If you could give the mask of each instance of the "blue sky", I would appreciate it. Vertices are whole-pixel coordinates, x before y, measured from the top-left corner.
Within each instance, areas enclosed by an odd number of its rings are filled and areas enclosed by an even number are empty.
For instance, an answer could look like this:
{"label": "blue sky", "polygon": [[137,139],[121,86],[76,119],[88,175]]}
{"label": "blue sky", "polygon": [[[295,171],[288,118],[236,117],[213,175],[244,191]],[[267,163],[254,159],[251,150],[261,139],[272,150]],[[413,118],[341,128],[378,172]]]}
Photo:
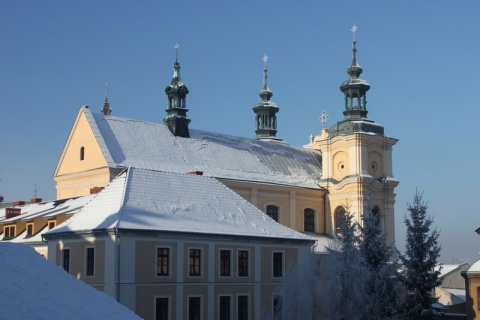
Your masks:
{"label": "blue sky", "polygon": [[0,159],[0,193],[8,201],[32,198],[36,184],[37,196],[47,199],[55,199],[53,173],[80,105],[88,105],[95,111],[101,108],[105,95],[105,82],[109,83],[109,99],[114,115],[155,122],[163,121],[166,106],[165,85],[170,82],[175,54],[174,45],[178,41],[182,78],[190,90],[187,102],[192,128],[254,138],[253,106],[259,101],[258,93],[262,86],[263,55],[268,54],[269,86],[274,94],[272,99],[281,108],[278,117],[279,137],[294,145],[307,145],[309,136],[320,132],[319,116],[324,109],[330,116],[327,127],[342,119],[343,97],[338,87],[347,78],[346,69],[351,61],[351,27],[355,21],[357,28],[358,63],[365,69],[362,77],[372,85],[368,95],[368,117],[384,125],[386,135],[400,140],[394,148],[394,174],[401,182],[396,191],[396,235],[398,248],[403,247],[405,229],[402,221],[407,201],[411,201],[416,189],[423,191],[436,227],[441,231],[442,261],[451,262],[477,261],[480,245],[480,237],[473,231],[480,226],[476,191],[480,178],[478,132],[480,102],[477,84],[480,43],[480,1],[297,1],[106,1],[4,1],[0,13],[1,62],[0,89],[2,155]]}

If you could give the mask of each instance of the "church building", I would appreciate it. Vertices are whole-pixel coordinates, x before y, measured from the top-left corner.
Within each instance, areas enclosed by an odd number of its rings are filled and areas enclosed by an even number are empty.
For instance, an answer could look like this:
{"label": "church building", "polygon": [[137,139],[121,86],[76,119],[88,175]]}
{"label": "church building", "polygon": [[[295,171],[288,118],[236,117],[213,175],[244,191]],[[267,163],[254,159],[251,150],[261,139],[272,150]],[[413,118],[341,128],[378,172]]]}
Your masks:
{"label": "church building", "polygon": [[[354,24],[353,35],[352,61],[347,70],[348,79],[340,85],[344,119],[326,129],[326,113],[322,114],[323,129],[303,147],[292,146],[276,136],[280,129],[276,121],[280,108],[272,101],[273,93],[268,86],[267,56],[264,57],[264,83],[259,93],[260,101],[253,105],[255,138],[245,138],[190,128],[195,119],[188,118],[187,97],[189,90],[180,77],[181,64],[176,58],[171,83],[165,88],[166,100],[165,115],[162,124],[114,116],[107,95],[102,109],[97,113],[87,106],[80,107],[53,176],[56,183],[57,200],[44,205],[35,203],[0,210],[0,236],[3,240],[29,243],[50,260],[78,278],[115,298],[144,318],[173,319],[195,314],[204,319],[235,314],[242,319],[256,319],[281,315],[282,297],[274,293],[290,268],[298,265],[304,255],[312,252],[323,253],[329,240],[340,236],[347,212],[359,221],[366,209],[375,214],[390,243],[395,243],[394,220],[395,187],[400,183],[393,175],[392,148],[398,140],[386,136],[382,126],[367,117],[367,93],[371,86],[361,76],[363,70],[358,63]],[[189,101],[189,107],[195,108],[195,102]]]}

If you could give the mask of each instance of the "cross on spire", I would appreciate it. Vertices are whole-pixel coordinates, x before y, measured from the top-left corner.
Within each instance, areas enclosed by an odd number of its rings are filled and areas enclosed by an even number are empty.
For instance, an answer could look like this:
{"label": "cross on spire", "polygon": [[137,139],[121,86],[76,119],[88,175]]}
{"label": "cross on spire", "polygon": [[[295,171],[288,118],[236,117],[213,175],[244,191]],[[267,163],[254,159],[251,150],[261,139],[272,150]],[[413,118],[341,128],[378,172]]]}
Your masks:
{"label": "cross on spire", "polygon": [[179,42],[177,42],[174,47],[176,51],[176,61],[178,61],[178,50],[180,45],[177,43]]}
{"label": "cross on spire", "polygon": [[268,57],[265,53],[262,60],[264,61],[264,67],[266,70],[267,66],[267,63]]}
{"label": "cross on spire", "polygon": [[320,117],[319,118],[319,119],[322,123],[322,129],[324,129],[326,125],[326,122],[329,117],[326,113],[327,112],[323,111]]}
{"label": "cross on spire", "polygon": [[358,28],[355,23],[354,23],[351,29],[351,30],[353,34],[353,39],[355,42],[356,38],[356,33],[358,29]]}

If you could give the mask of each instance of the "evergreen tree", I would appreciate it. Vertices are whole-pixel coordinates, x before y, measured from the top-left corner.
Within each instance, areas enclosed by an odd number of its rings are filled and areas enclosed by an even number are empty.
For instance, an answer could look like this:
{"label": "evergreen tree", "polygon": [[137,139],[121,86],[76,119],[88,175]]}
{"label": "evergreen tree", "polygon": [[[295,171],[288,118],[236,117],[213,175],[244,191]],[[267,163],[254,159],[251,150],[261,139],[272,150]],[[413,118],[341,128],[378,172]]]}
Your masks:
{"label": "evergreen tree", "polygon": [[380,320],[389,319],[393,319],[397,316],[398,310],[397,299],[398,301],[398,290],[397,273],[394,265],[390,262],[394,251],[393,245],[387,243],[387,238],[380,226],[378,212],[375,212],[370,205],[364,211],[362,218],[362,226],[359,227],[361,232],[360,235],[359,248],[364,260],[366,271],[368,275],[366,286],[364,290],[369,299],[365,308],[370,315],[372,320],[376,319]]}
{"label": "evergreen tree", "polygon": [[352,222],[352,216],[348,212],[345,217],[345,222],[342,229],[341,243],[338,246],[332,245],[328,250],[328,261],[323,292],[320,292],[319,297],[323,300],[321,304],[324,312],[323,317],[327,319],[337,319],[341,320],[352,319],[364,320],[371,319],[371,316],[365,308],[368,301],[368,297],[365,293],[365,289],[369,276],[368,269],[366,269],[364,259],[361,253],[358,249],[359,240],[358,233],[358,223]]}
{"label": "evergreen tree", "polygon": [[441,313],[432,305],[438,301],[434,296],[434,289],[441,284],[440,272],[434,270],[440,255],[440,247],[438,243],[439,232],[436,230],[431,230],[433,219],[427,215],[427,205],[422,199],[422,195],[417,190],[412,204],[408,203],[408,210],[410,213],[410,218],[405,216],[404,221],[407,227],[405,255],[399,255],[405,269],[403,280],[406,291],[406,295],[403,304],[403,319],[413,319],[418,320],[437,319]]}

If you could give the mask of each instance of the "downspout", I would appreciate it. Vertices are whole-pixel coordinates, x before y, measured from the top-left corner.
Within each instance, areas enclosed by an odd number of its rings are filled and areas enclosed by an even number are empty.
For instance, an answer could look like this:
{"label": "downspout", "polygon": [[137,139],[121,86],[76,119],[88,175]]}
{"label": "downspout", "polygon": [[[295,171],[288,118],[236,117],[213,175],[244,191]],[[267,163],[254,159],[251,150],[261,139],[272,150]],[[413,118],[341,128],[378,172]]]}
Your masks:
{"label": "downspout", "polygon": [[119,234],[117,228],[114,228],[115,236],[115,240],[116,260],[116,274],[115,293],[115,298],[117,302],[121,302],[119,301],[120,289],[119,287],[120,283],[120,248],[119,250],[120,240]]}
{"label": "downspout", "polygon": [[[327,234],[327,197],[328,189],[325,189],[324,198],[324,232],[326,236]],[[327,184],[328,186],[328,183]]]}

